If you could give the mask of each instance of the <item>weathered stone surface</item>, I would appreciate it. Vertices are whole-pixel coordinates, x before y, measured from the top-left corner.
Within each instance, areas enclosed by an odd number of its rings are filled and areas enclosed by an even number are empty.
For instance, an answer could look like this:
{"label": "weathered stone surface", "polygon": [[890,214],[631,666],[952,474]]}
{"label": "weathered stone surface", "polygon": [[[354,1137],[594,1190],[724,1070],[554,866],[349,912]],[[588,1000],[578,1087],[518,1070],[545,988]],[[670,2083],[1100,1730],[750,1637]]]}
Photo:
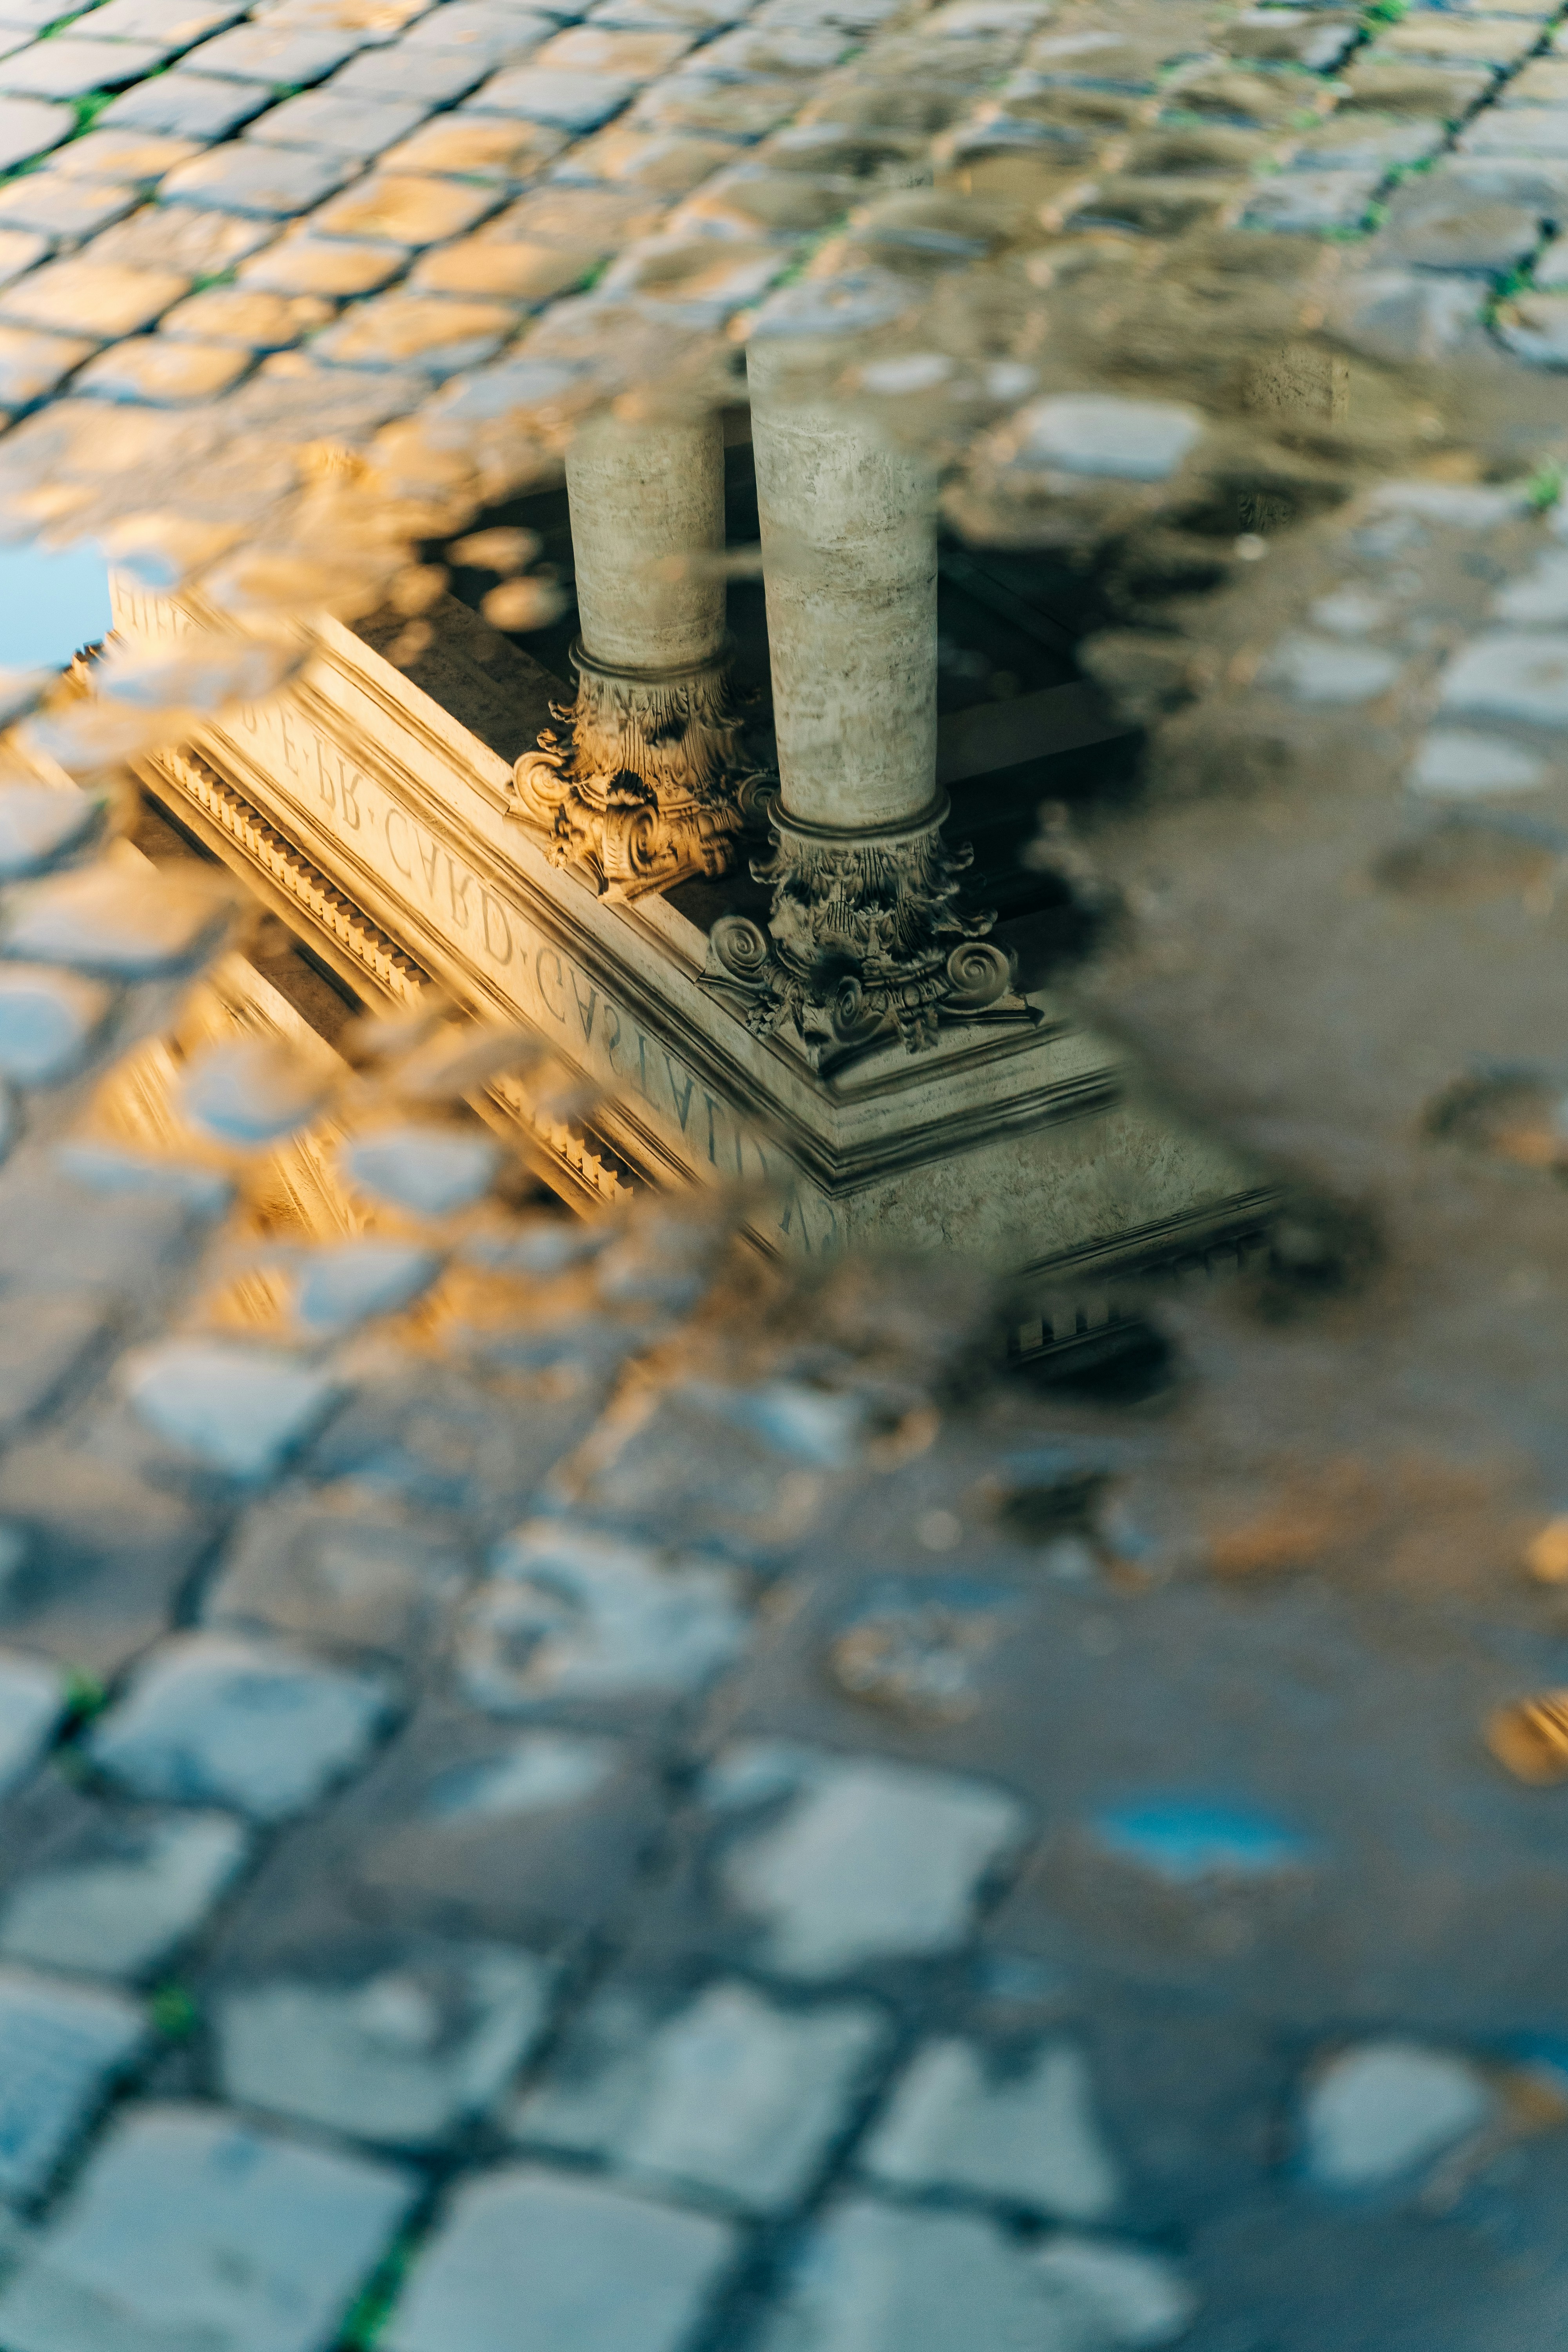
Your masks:
{"label": "weathered stone surface", "polygon": [[415,48],[401,44],[394,47],[373,48],[357,57],[332,79],[334,93],[393,102],[420,101],[427,107],[448,103],[467,95],[489,69],[482,51],[471,47],[442,47],[432,44]]}
{"label": "weathered stone surface", "polygon": [[1107,395],[1056,395],[1022,409],[1014,421],[1017,440],[1016,462],[1024,467],[1143,482],[1164,480],[1176,468],[1199,438],[1203,422],[1195,411],[1177,404]]}
{"label": "weathered stone surface", "polygon": [[1498,200],[1487,201],[1450,184],[1427,190],[1410,184],[1395,193],[1380,241],[1380,250],[1399,260],[1428,268],[1502,274],[1517,266],[1538,245],[1540,234],[1538,219],[1530,208]]}
{"label": "weathered stone surface", "polygon": [[211,344],[231,344],[257,352],[289,348],[334,316],[332,305],[316,297],[285,295],[233,287],[218,287],[193,295],[174,308],[161,323],[162,335],[190,338]]}
{"label": "weathered stone surface", "polygon": [[[467,1129],[411,1123],[374,1126],[343,1147],[340,1161],[353,1186],[373,1200],[420,1216],[441,1217],[471,1205],[484,1195],[502,1165],[503,1154],[489,1138]],[[405,340],[417,343],[419,323],[429,332],[432,317],[447,306],[416,303],[416,324]],[[398,298],[390,298],[353,316],[396,317]],[[472,326],[472,311],[465,305],[451,314],[462,322],[459,332]],[[489,320],[506,315],[491,310],[484,314]]]}
{"label": "weathered stone surface", "polygon": [[383,1677],[340,1672],[283,1649],[214,1633],[176,1635],[139,1669],[125,1696],[94,1726],[88,1745],[98,1766],[140,1796],[157,1800],[231,1806],[259,1820],[280,1820],[304,1809],[363,1758],[391,1708],[391,1689]]}
{"label": "weathered stone surface", "polygon": [[46,1747],[65,1709],[66,1695],[62,1675],[51,1663],[14,1651],[0,1651],[0,1795],[8,1791],[26,1776]]}
{"label": "weathered stone surface", "polygon": [[156,875],[130,875],[100,866],[46,877],[11,894],[0,929],[0,946],[7,956],[26,957],[41,964],[65,964],[129,981],[150,981],[189,967],[216,941],[233,904],[226,890],[194,865],[187,871],[166,868]]}
{"label": "weathered stone surface", "polygon": [[64,241],[88,237],[131,209],[141,198],[137,185],[44,170],[29,173],[0,191],[0,223]]}
{"label": "weathered stone surface", "polygon": [[1425,161],[1444,148],[1448,128],[1440,117],[1409,119],[1396,114],[1381,115],[1372,110],[1344,109],[1308,136],[1290,158],[1294,167],[1331,171],[1377,170],[1382,174]]}
{"label": "weathered stone surface", "polygon": [[302,93],[270,110],[248,133],[253,142],[321,149],[368,161],[402,139],[422,121],[427,110],[420,102],[378,100],[339,95],[334,89],[319,89]]}
{"label": "weathered stone surface", "polygon": [[71,107],[25,98],[0,98],[0,169],[8,170],[54,147],[68,137],[77,125]]}
{"label": "weathered stone surface", "polygon": [[320,1425],[342,1390],[330,1370],[284,1351],[228,1341],[175,1340],[138,1352],[125,1360],[123,1381],[142,1419],[174,1445],[235,1477],[268,1476]]}
{"label": "weathered stone surface", "polygon": [[987,1667],[1016,1612],[1020,1597],[1016,1591],[967,1579],[880,1580],[867,1590],[827,1646],[827,1665],[837,1686],[851,1696],[917,1721],[958,1721],[972,1716],[980,1705]]}
{"label": "weathered stone surface", "polygon": [[1545,763],[1510,740],[1458,729],[1432,730],[1424,740],[1408,777],[1410,790],[1438,799],[1477,798],[1533,791],[1548,780]]}
{"label": "weathered stone surface", "polygon": [[595,1395],[535,1399],[526,1424],[520,1424],[504,1398],[420,1358],[381,1347],[375,1365],[358,1364],[358,1391],[316,1442],[310,1454],[313,1474],[323,1480],[353,1479],[425,1508],[463,1510],[480,1494],[489,1533],[497,1538],[533,1500],[545,1472],[586,1428],[594,1417]]}
{"label": "weathered stone surface", "polygon": [[93,9],[90,26],[82,26],[95,40],[150,41],[162,45],[167,53],[188,47],[235,20],[245,13],[238,0],[108,0],[108,5]]}
{"label": "weathered stone surface", "polygon": [[163,184],[163,194],[170,201],[189,201],[212,209],[264,218],[286,219],[312,208],[354,176],[359,165],[351,157],[309,150],[238,142],[218,146],[173,172]]}
{"label": "weathered stone surface", "polygon": [[118,2076],[129,2069],[142,2051],[147,2030],[140,2009],[118,1994],[76,1986],[16,1969],[0,1969],[0,2200],[29,2198],[44,2190],[69,2144]]}
{"label": "weathered stone surface", "polygon": [[438,178],[376,173],[320,212],[313,226],[323,235],[386,242],[415,248],[437,243],[470,228],[498,200],[490,191]]}
{"label": "weathered stone surface", "polygon": [[821,1979],[881,1960],[934,1956],[961,1947],[970,1931],[974,1896],[984,1875],[1018,1848],[1028,1817],[1016,1798],[984,1782],[867,1758],[838,1759],[819,1751],[753,1741],[725,1751],[708,1778],[709,1804],[732,1811],[783,1803],[783,1811],[739,1832],[722,1855],[719,1877],[736,1909],[759,1923],[766,1962],[784,1975]]}
{"label": "weathered stone surface", "polygon": [[399,175],[447,174],[518,184],[533,177],[556,159],[567,143],[568,134],[545,126],[472,114],[461,108],[431,121],[384,156],[386,170]]}
{"label": "weathered stone surface", "polygon": [[475,236],[423,254],[410,275],[410,284],[422,290],[447,295],[491,296],[528,304],[544,302],[580,285],[596,267],[600,257],[593,247],[576,249],[502,240],[481,230]]}
{"label": "weathered stone surface", "polygon": [[0,1513],[21,1544],[22,1560],[0,1585],[0,1620],[10,1637],[100,1675],[111,1672],[161,1633],[176,1594],[212,1540],[215,1522],[209,1507],[193,1503],[54,1433],[14,1441],[0,1462]]}
{"label": "weathered stone surface", "polygon": [[1540,558],[1531,570],[1499,592],[1491,608],[1498,619],[1513,625],[1553,627],[1568,625],[1568,551],[1552,551]]}
{"label": "weathered stone surface", "polygon": [[1368,701],[1385,691],[1397,679],[1402,666],[1397,655],[1376,647],[1293,634],[1277,646],[1267,666],[1267,679],[1297,700],[1309,704],[1355,705]]}
{"label": "weathered stone surface", "polygon": [[165,53],[155,44],[123,42],[104,44],[67,34],[37,44],[0,62],[0,89],[6,96],[68,100],[139,79],[161,61]]}
{"label": "weathered stone surface", "polygon": [[1568,294],[1550,291],[1524,294],[1500,308],[1497,329],[1504,343],[1519,356],[1539,365],[1559,369],[1568,366]]}
{"label": "weathered stone surface", "polygon": [[101,121],[117,130],[135,130],[195,142],[220,139],[260,112],[268,103],[269,93],[265,88],[178,68],[129,89],[106,110]]}
{"label": "weathered stone surface", "polygon": [[[109,1299],[88,1295],[41,1296],[0,1305],[0,1433],[8,1436],[56,1399],[92,1349],[101,1349],[112,1324],[112,1307]],[[0,1024],[4,1019],[5,993],[0,990]]]}
{"label": "weathered stone surface", "polygon": [[249,352],[230,345],[209,345],[188,340],[169,341],[155,335],[127,339],[94,361],[79,374],[78,387],[82,393],[110,399],[138,401],[155,405],[180,406],[210,400],[237,381],[251,364]]}
{"label": "weathered stone surface", "polygon": [[216,2026],[220,2069],[226,2095],[248,2105],[373,2141],[409,2147],[437,2144],[464,2121],[490,2111],[543,2026],[553,1980],[552,1966],[531,1954],[500,1946],[427,1946],[350,1983],[281,1979],[228,1990],[217,2003]]}
{"label": "weathered stone surface", "polygon": [[1528,19],[1504,14],[1466,15],[1423,7],[1381,31],[1373,57],[1422,57],[1502,66],[1514,63],[1534,47],[1540,37]]}
{"label": "weathered stone surface", "polygon": [[972,2044],[954,2040],[929,2043],[918,2054],[859,2158],[866,2170],[882,2181],[903,2188],[963,2188],[1062,2220],[1097,2223],[1113,2215],[1123,2192],[1119,2168],[1097,2122],[1088,2063],[1071,2043],[1052,2043],[1005,2071]]}
{"label": "weathered stone surface", "polygon": [[351,1488],[279,1496],[248,1516],[239,1539],[205,1599],[202,1614],[209,1624],[255,1628],[309,1639],[393,1649],[431,1640],[447,1605],[469,1577],[468,1564],[450,1536],[392,1510],[366,1509],[363,1495]]}
{"label": "weathered stone surface", "polygon": [[331,28],[264,20],[243,24],[203,44],[190,63],[205,74],[261,84],[272,90],[299,87],[318,81],[352,55],[361,43],[354,34]]}
{"label": "weathered stone surface", "polygon": [[1106,2352],[1173,2341],[1186,2330],[1195,2302],[1173,2265],[1155,2256],[1100,2241],[1055,2238],[1032,2255],[982,2219],[946,2212],[905,2211],[855,2199],[834,2208],[798,2257],[784,2305],[763,2336],[766,2352],[957,2352],[975,2343],[1027,2345],[1043,2352]]}
{"label": "weathered stone surface", "polygon": [[210,2106],[146,2104],[123,2109],[66,2205],[0,2293],[0,2331],[16,2352],[141,2352],[141,2347],[186,2346],[212,2352],[324,2352],[367,2276],[388,2245],[418,2193],[414,2179],[391,2167],[250,2128]]}
{"label": "weathered stone surface", "polygon": [[108,1811],[46,1866],[21,1879],[0,1906],[0,1958],[38,1968],[137,1980],[160,1967],[202,1923],[243,1867],[250,1843],[242,1824],[221,1813],[155,1818]]}
{"label": "weathered stone surface", "polygon": [[[723,1391],[716,1384],[692,1381],[647,1400],[601,1427],[593,1444],[556,1473],[555,1490],[588,1518],[622,1525],[635,1534],[668,1545],[703,1541],[742,1559],[772,1560],[804,1536],[831,1490],[832,1457],[854,1442],[854,1414],[845,1418],[843,1401],[816,1395],[819,1419],[790,1409],[790,1397]],[[790,1395],[797,1404],[802,1390],[789,1383]]]}
{"label": "weathered stone surface", "polygon": [[457,1642],[459,1674],[470,1700],[493,1713],[522,1712],[549,1701],[674,1695],[700,1688],[739,1654],[746,1629],[737,1578],[727,1568],[693,1560],[662,1560],[657,1552],[562,1523],[541,1520],[518,1530],[494,1556],[492,1579],[476,1592],[464,1612]]}
{"label": "weathered stone surface", "polygon": [[521,2141],[605,2159],[620,2172],[676,2187],[694,2186],[742,2209],[764,2211],[792,2204],[808,2189],[827,2148],[845,2127],[868,2068],[887,2044],[887,2021],[868,2005],[843,2003],[785,2011],[740,1982],[719,1982],[672,2011],[632,1991],[612,1989],[600,1995],[568,2035],[542,2084],[518,2103],[510,2127]]}
{"label": "weathered stone surface", "polygon": [[1438,360],[1457,351],[1477,328],[1481,293],[1467,278],[1373,268],[1344,285],[1329,304],[1329,320],[1332,331],[1352,347],[1394,362]]}
{"label": "weathered stone surface", "polygon": [[385,2335],[386,2352],[517,2352],[520,2308],[541,2352],[679,2352],[733,2250],[730,2230],[713,2219],[658,2205],[588,2180],[522,2167],[474,2177],[458,2189],[436,2235],[416,2263]]}
{"label": "weathered stone surface", "polygon": [[49,249],[49,239],[39,234],[16,229],[0,230],[0,285],[8,283],[34,267],[46,257]]}
{"label": "weathered stone surface", "polygon": [[1458,715],[1488,718],[1552,730],[1568,725],[1568,634],[1543,629],[1538,632],[1494,630],[1473,639],[1459,650],[1443,675],[1440,697],[1442,709]]}
{"label": "weathered stone surface", "polygon": [[238,274],[241,287],[301,299],[345,298],[370,292],[385,283],[402,268],[405,255],[395,247],[317,236],[307,230],[289,233],[243,266]]}
{"label": "weathered stone surface", "polygon": [[575,1802],[594,1793],[616,1768],[620,1749],[616,1741],[591,1735],[542,1731],[527,1734],[494,1755],[442,1771],[427,1789],[424,1811],[430,1820],[469,1825],[522,1816]]}
{"label": "weathered stone surface", "polygon": [[1496,2095],[1477,2068],[1458,2055],[1393,2039],[1352,2045],[1328,2063],[1308,2085],[1302,2115],[1303,2160],[1307,2178],[1319,2187],[1343,2191],[1368,2190],[1408,2179],[1458,2140],[1479,2130],[1496,2112]]}
{"label": "weathered stone surface", "polygon": [[487,82],[472,101],[475,110],[497,112],[579,133],[592,131],[623,110],[635,93],[636,82],[581,70],[552,69],[531,65],[505,69]]}
{"label": "weathered stone surface", "polygon": [[364,367],[414,367],[441,377],[481,363],[498,352],[518,324],[518,312],[493,301],[424,299],[416,294],[391,292],[363,304],[316,340],[320,355],[340,365]]}
{"label": "weathered stone surface", "polygon": [[178,270],[192,278],[218,278],[278,235],[271,223],[247,220],[225,213],[157,204],[148,205],[95,239],[90,253],[94,261],[111,261],[132,268]]}
{"label": "weathered stone surface", "polygon": [[86,844],[97,831],[100,820],[93,801],[86,793],[62,791],[51,786],[15,782],[0,791],[0,876],[9,881],[39,874],[57,862],[65,852]]}
{"label": "weathered stone surface", "polygon": [[542,68],[555,71],[586,72],[605,77],[647,79],[664,72],[691,47],[693,36],[689,30],[639,28],[614,29],[600,21],[562,29],[538,52],[534,62]]}
{"label": "weathered stone surface", "polygon": [[1458,143],[1460,154],[1535,156],[1568,159],[1568,108],[1522,107],[1482,110],[1465,130]]}
{"label": "weathered stone surface", "polygon": [[1317,171],[1299,169],[1279,174],[1261,183],[1249,198],[1244,218],[1247,226],[1280,231],[1316,234],[1353,229],[1363,224],[1384,171],[1375,164],[1358,168]]}
{"label": "weathered stone surface", "polygon": [[55,388],[96,348],[90,341],[0,324],[0,407],[25,408]]}
{"label": "weathered stone surface", "polygon": [[[271,1892],[265,1876],[256,1890],[258,1921],[283,1932],[288,1906],[301,1903],[310,1917],[311,1886],[331,1886],[333,1906],[346,1903],[353,1919],[383,1922],[390,1932],[438,1932],[549,1948],[584,1928],[607,1930],[626,1902],[659,1836],[664,1799],[648,1755],[640,1744],[579,1733],[505,1731],[454,1701],[431,1701],[360,1785],[307,1835],[295,1868],[284,1869]],[[255,1933],[238,1931],[236,1963],[254,1968]],[[299,1942],[284,1935],[276,1966],[293,1968]]]}
{"label": "weathered stone surface", "polygon": [[148,324],[186,289],[185,278],[168,270],[137,270],[85,257],[52,263],[15,283],[4,295],[5,315],[21,322],[59,333],[86,336],[100,341],[132,332]]}

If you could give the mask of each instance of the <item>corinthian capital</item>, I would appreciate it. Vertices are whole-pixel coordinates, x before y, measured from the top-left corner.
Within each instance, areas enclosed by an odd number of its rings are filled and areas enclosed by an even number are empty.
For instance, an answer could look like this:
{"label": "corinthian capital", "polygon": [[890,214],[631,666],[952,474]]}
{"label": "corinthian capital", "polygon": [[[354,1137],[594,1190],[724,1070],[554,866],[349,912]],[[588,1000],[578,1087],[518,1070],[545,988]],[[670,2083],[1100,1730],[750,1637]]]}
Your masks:
{"label": "corinthian capital", "polygon": [[615,668],[591,658],[579,644],[572,654],[579,688],[573,705],[554,708],[561,731],[546,730],[513,770],[517,814],[546,834],[552,863],[581,862],[595,876],[601,894],[630,898],[696,876],[717,877],[733,862],[737,839],[752,820],[752,795],[766,778],[748,761],[742,744],[742,720],[732,705],[724,655],[704,664],[668,670]]}

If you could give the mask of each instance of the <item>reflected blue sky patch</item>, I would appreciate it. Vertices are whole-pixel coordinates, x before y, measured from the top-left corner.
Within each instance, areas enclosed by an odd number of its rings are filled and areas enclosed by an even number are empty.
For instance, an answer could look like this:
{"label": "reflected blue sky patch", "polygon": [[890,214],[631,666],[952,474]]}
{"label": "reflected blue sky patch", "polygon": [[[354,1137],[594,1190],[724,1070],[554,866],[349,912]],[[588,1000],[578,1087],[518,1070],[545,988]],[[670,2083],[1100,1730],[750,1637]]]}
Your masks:
{"label": "reflected blue sky patch", "polygon": [[1096,1841],[1105,1849],[1174,1883],[1189,1883],[1209,1876],[1256,1876],[1300,1865],[1312,1857],[1312,1843],[1273,1818],[1248,1808],[1199,1800],[1159,1799],[1132,1800],[1097,1814],[1091,1825]]}
{"label": "reflected blue sky patch", "polygon": [[107,564],[100,550],[90,541],[58,551],[32,543],[0,546],[0,667],[20,670],[64,667],[79,650],[101,639],[110,630],[110,614]]}

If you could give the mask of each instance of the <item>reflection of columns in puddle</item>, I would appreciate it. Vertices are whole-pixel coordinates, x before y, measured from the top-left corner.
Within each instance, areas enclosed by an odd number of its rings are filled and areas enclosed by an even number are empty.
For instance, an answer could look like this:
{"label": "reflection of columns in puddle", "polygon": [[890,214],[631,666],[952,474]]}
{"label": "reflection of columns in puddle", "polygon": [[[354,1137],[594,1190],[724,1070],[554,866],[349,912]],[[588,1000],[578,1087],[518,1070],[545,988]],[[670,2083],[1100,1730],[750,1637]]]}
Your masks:
{"label": "reflection of columns in puddle", "polygon": [[696,874],[718,875],[731,863],[742,819],[736,797],[746,778],[739,720],[729,703],[726,668],[722,435],[717,415],[629,424],[606,414],[582,429],[567,458],[567,475],[581,633],[572,656],[579,686],[571,709],[557,711],[564,734],[548,730],[516,766],[521,814],[550,831],[554,862],[582,861],[595,872],[602,889],[630,896]]}
{"label": "reflection of columns in puddle", "polygon": [[926,464],[882,435],[872,418],[789,382],[788,362],[763,341],[751,347],[752,423],[780,776],[771,857],[752,869],[774,887],[768,934],[742,917],[714,927],[715,979],[749,984],[755,992],[753,1025],[769,1029],[787,1013],[813,1052],[865,1041],[893,1024],[911,1052],[934,1042],[940,1016],[976,1012],[1002,998],[1011,983],[1006,958],[979,939],[992,919],[961,917],[953,907],[967,852],[951,856],[941,835],[948,803],[936,788],[936,484]]}

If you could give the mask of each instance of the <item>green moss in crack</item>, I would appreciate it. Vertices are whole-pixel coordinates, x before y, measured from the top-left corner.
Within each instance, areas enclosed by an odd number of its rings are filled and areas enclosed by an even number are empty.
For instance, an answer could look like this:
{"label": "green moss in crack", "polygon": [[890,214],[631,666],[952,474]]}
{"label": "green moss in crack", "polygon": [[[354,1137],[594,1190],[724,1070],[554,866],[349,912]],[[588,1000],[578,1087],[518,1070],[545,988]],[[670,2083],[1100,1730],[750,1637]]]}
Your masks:
{"label": "green moss in crack", "polygon": [[165,2042],[177,2043],[189,2038],[200,2022],[199,2006],[187,1989],[176,1982],[170,1981],[154,1988],[149,1996],[148,2011],[154,2030]]}
{"label": "green moss in crack", "polygon": [[109,1704],[109,1694],[103,1683],[95,1675],[82,1668],[68,1666],[65,1678],[66,1722],[68,1728],[76,1729],[91,1721]]}
{"label": "green moss in crack", "polygon": [[334,2352],[373,2352],[386,2328],[408,2269],[416,2237],[411,2229],[399,2237],[372,2275],[344,2321]]}
{"label": "green moss in crack", "polygon": [[72,101],[77,120],[75,135],[79,136],[92,128],[100,116],[119,93],[109,90],[96,90]]}
{"label": "green moss in crack", "polygon": [[1526,500],[1532,509],[1542,514],[1556,507],[1562,499],[1568,475],[1562,462],[1552,460],[1542,464],[1529,478],[1525,487]]}

